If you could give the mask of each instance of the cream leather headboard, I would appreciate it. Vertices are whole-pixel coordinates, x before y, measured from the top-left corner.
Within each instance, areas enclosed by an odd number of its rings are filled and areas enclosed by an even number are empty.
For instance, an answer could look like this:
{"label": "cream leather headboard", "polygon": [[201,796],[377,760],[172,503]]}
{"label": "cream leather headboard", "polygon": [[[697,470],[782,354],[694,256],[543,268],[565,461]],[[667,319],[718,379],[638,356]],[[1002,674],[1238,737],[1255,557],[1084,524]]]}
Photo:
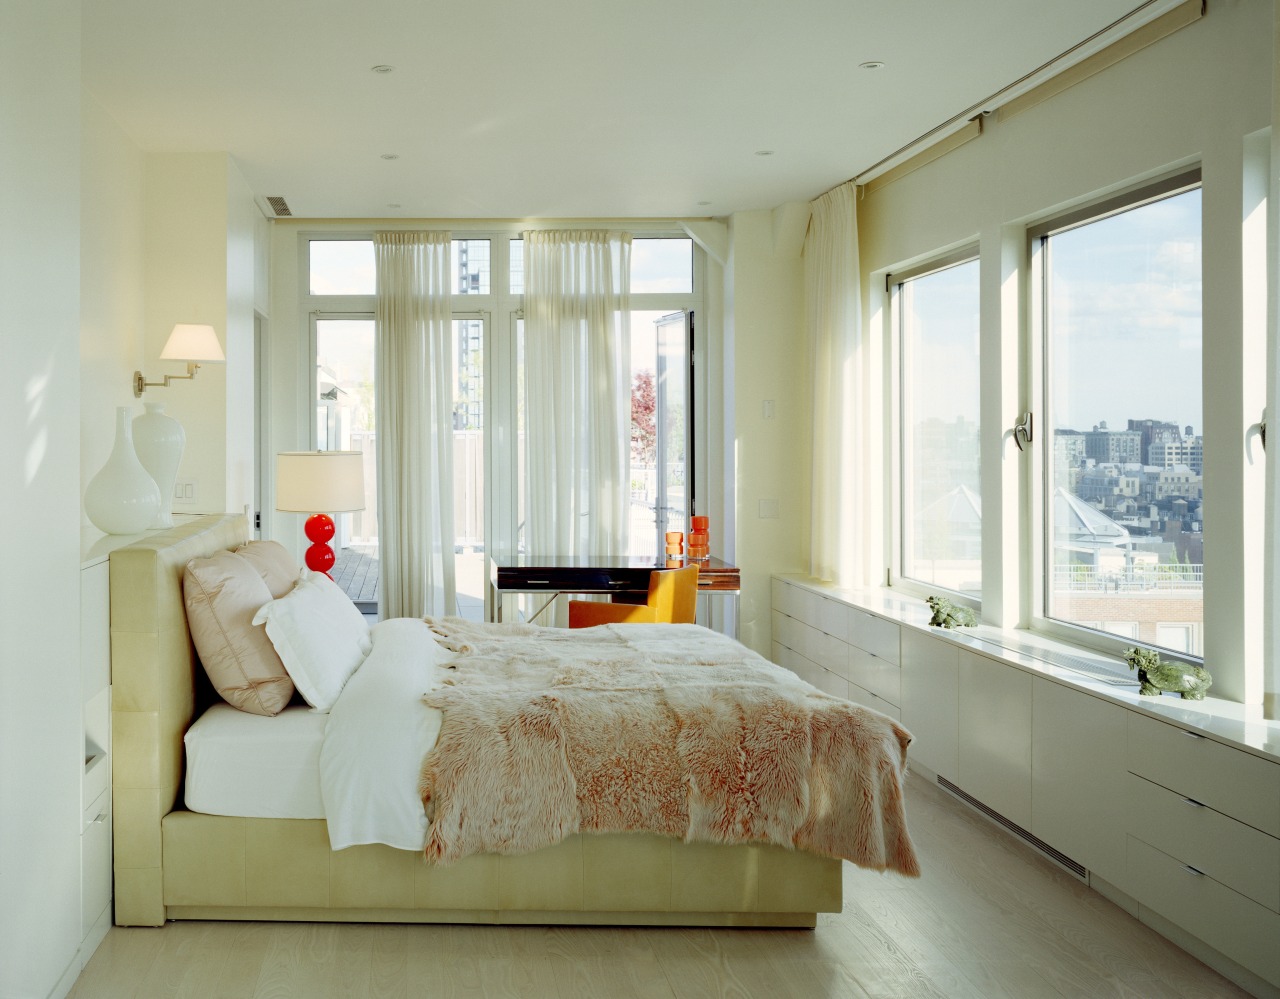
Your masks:
{"label": "cream leather headboard", "polygon": [[113,819],[115,887],[115,921],[117,925],[160,925],[165,922],[161,846],[161,821],[178,799],[182,777],[183,736],[194,714],[197,663],[188,630],[182,591],[183,570],[190,559],[237,547],[251,538],[246,516],[229,514],[204,516],[110,553]]}

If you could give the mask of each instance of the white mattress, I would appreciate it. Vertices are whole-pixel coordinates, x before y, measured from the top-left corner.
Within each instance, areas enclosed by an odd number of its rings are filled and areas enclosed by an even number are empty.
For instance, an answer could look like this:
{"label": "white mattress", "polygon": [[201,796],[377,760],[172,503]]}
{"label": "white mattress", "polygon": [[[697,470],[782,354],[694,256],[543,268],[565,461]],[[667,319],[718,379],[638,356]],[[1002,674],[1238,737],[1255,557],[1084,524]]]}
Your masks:
{"label": "white mattress", "polygon": [[208,814],[264,818],[324,819],[325,813],[320,785],[319,762],[328,716],[303,706],[290,706],[274,718],[250,714],[222,702],[209,708],[188,730],[184,738],[186,749],[185,805],[189,810]]}

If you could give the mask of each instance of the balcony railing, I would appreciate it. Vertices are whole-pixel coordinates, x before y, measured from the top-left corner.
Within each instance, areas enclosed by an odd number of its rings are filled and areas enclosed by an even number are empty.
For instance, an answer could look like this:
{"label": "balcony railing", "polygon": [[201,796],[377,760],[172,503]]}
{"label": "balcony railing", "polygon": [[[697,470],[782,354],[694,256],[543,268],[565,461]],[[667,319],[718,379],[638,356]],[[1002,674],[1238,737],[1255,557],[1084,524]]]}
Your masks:
{"label": "balcony railing", "polygon": [[1112,570],[1087,566],[1054,566],[1052,582],[1055,592],[1088,592],[1105,593],[1198,592],[1203,590],[1203,564],[1166,564],[1149,566],[1140,565],[1121,570]]}

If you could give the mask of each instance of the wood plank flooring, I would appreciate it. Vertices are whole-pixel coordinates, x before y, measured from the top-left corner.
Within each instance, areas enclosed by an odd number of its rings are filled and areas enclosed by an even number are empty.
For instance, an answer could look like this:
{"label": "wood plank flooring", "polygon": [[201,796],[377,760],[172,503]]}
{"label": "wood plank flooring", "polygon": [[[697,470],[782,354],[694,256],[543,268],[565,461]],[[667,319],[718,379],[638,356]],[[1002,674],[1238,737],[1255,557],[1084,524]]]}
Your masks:
{"label": "wood plank flooring", "polygon": [[1247,994],[919,776],[909,780],[909,819],[925,872],[918,881],[845,867],[845,909],[838,915],[821,915],[815,931],[220,923],[172,923],[161,929],[112,929],[70,993],[71,999],[411,999],[423,997],[702,999],[709,996],[742,999],[890,999],[1233,999]]}

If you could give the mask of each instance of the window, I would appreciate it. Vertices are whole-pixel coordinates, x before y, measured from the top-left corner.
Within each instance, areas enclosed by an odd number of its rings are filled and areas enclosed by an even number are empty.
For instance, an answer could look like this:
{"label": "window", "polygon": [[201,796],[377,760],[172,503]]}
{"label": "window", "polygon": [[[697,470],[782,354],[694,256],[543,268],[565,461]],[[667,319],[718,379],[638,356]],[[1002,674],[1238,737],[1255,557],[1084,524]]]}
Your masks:
{"label": "window", "polygon": [[1197,177],[1185,177],[1054,224],[1032,236],[1042,282],[1047,432],[1045,457],[1044,614],[1048,619],[1195,656],[1203,656],[1203,448],[1201,289],[1201,200]]}
{"label": "window", "polygon": [[894,296],[899,337],[901,385],[900,575],[908,579],[979,598],[981,591],[982,521],[980,478],[979,265],[976,258],[898,279]]}
{"label": "window", "polygon": [[[477,620],[483,614],[485,551],[520,549],[523,543],[524,432],[521,297],[523,293],[523,241],[508,231],[480,233],[456,232],[452,244],[454,431],[455,472],[454,495],[458,613]],[[692,387],[689,379],[695,297],[692,239],[638,235],[633,240],[631,278],[634,309],[631,322],[633,387],[653,388],[654,403],[647,417],[641,404],[632,421],[654,423],[650,447],[637,449],[632,431],[632,549],[643,554],[654,554],[662,529],[685,530],[692,490]],[[359,564],[352,586],[363,580],[368,593],[376,583],[377,567],[373,319],[376,278],[372,237],[364,233],[348,237],[328,234],[302,236],[300,254],[305,274],[303,310],[311,314],[316,380],[312,403],[317,447],[364,449],[369,502],[363,514],[345,515],[335,579],[349,562]]]}

